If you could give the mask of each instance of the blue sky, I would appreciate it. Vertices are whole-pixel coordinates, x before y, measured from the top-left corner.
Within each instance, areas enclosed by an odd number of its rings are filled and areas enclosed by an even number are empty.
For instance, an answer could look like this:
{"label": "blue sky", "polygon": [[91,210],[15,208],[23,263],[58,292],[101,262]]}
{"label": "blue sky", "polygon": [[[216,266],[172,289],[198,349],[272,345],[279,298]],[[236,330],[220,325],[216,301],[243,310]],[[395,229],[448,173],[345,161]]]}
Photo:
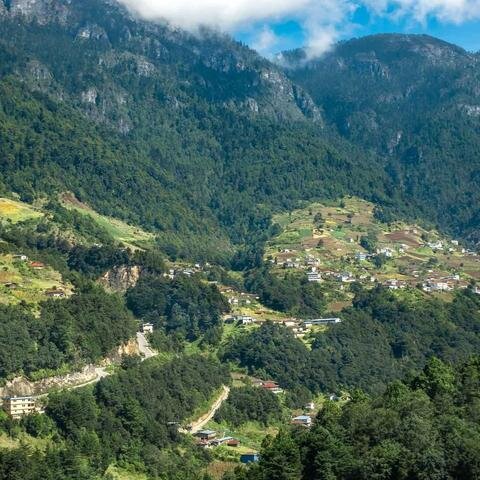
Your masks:
{"label": "blue sky", "polygon": [[[425,23],[415,22],[408,18],[399,22],[388,17],[372,18],[362,8],[357,13],[346,32],[340,33],[337,40],[342,40],[374,34],[387,33],[428,34],[460,46],[469,51],[480,52],[480,20],[468,21],[456,24],[441,22],[434,18],[430,18]],[[233,32],[235,38],[251,46],[255,47],[258,39],[259,31],[266,28],[271,29],[276,36],[277,42],[275,52],[301,47],[308,43],[308,35],[300,23],[294,20],[285,19],[284,21],[258,24],[253,27],[241,28]],[[265,53],[275,53],[271,51]]]}
{"label": "blue sky", "polygon": [[177,26],[193,31],[205,26],[229,33],[267,56],[286,49],[305,46],[308,55],[312,57],[319,56],[330,48],[337,41],[353,37],[385,32],[426,33],[459,45],[470,51],[480,51],[480,0],[192,0],[118,0],[136,13],[151,20],[166,21]]}

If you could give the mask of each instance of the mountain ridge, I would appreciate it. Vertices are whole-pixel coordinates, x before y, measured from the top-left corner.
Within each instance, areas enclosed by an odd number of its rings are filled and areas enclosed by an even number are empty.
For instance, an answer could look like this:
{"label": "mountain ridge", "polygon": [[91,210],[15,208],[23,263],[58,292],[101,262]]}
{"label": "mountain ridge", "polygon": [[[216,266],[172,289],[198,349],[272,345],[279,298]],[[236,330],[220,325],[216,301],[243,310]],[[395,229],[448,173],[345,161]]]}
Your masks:
{"label": "mountain ridge", "polygon": [[[412,132],[401,124],[412,109],[397,106],[410,99],[381,73],[396,69],[368,56],[325,72],[324,59],[302,79],[305,70],[283,70],[229,37],[206,31],[197,36],[163,25],[136,19],[114,1],[89,0],[79,3],[63,0],[12,0],[1,16],[0,46],[3,120],[5,145],[4,192],[14,190],[26,200],[70,191],[103,214],[119,218],[157,232],[163,249],[199,258],[223,251],[228,255],[239,247],[268,238],[273,210],[296,208],[299,202],[355,194],[379,204],[383,215],[421,217],[452,233],[475,238],[478,227],[474,207],[468,205],[468,197],[477,198],[476,163],[458,174],[457,183],[466,185],[458,205],[450,206],[460,187],[451,182],[441,160],[421,151],[416,130],[426,122],[416,116]],[[470,122],[475,122],[475,104],[468,97],[461,101]],[[453,159],[448,168],[458,170],[459,160]],[[467,88],[475,88],[467,75]],[[315,78],[322,78],[318,89]]]}

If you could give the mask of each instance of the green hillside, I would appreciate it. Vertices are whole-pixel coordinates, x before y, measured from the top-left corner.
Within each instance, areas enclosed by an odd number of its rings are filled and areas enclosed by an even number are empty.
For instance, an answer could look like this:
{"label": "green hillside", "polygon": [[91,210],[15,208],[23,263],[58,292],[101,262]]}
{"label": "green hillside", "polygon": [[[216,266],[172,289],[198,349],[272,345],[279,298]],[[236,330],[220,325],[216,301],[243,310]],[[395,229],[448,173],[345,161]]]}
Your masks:
{"label": "green hillside", "polygon": [[353,296],[349,292],[349,286],[354,283],[370,287],[380,283],[394,290],[416,288],[448,298],[452,291],[467,287],[471,282],[480,280],[480,257],[457,240],[448,237],[430,228],[398,221],[387,224],[375,218],[376,206],[356,198],[349,197],[339,201],[325,204],[316,203],[295,211],[274,216],[272,221],[279,225],[281,232],[267,243],[265,259],[272,267],[271,271],[280,276],[290,272],[305,280],[309,273],[317,272],[319,277],[315,281],[324,282],[324,289],[329,295],[331,309],[341,310]]}

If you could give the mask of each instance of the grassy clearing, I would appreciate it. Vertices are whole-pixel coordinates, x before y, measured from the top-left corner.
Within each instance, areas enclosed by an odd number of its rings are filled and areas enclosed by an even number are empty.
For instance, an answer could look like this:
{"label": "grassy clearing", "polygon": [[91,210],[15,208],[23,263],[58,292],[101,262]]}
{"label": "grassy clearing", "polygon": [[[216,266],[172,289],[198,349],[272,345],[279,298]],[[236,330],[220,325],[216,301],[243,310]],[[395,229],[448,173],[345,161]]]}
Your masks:
{"label": "grassy clearing", "polygon": [[248,422],[236,428],[231,427],[228,424],[212,421],[208,423],[207,428],[217,431],[219,436],[230,436],[238,439],[242,444],[238,447],[232,447],[222,446],[221,448],[225,450],[235,457],[239,458],[241,454],[253,451],[258,451],[261,447],[262,442],[267,435],[275,436],[279,430],[279,426],[270,426],[266,427],[256,422]]}
{"label": "grassy clearing", "polygon": [[0,449],[15,449],[25,445],[30,447],[41,451],[45,451],[51,444],[51,440],[48,438],[35,438],[30,436],[25,433],[21,433],[18,437],[14,438],[9,437],[7,434],[0,434]]}
{"label": "grassy clearing", "polygon": [[145,474],[133,472],[126,470],[114,465],[112,465],[107,469],[106,474],[111,476],[115,480],[147,480],[148,477]]}
{"label": "grassy clearing", "polygon": [[3,220],[11,221],[12,223],[16,223],[36,218],[39,218],[43,216],[43,213],[24,203],[4,198],[0,198],[0,219]]}
{"label": "grassy clearing", "polygon": [[71,195],[66,194],[61,197],[62,204],[67,208],[75,210],[84,215],[90,216],[96,223],[102,227],[117,241],[133,249],[143,248],[152,243],[154,239],[154,235],[145,231],[138,227],[130,225],[120,220],[102,215],[92,209],[88,206],[80,202]]}

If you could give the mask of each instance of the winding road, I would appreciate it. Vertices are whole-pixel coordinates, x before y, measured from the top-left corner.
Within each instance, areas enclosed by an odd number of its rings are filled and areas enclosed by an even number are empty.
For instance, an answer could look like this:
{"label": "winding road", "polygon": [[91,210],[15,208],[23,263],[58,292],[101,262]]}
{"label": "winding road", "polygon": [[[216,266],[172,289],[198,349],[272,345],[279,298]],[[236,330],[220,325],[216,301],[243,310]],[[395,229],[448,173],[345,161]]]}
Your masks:
{"label": "winding road", "polygon": [[179,429],[180,433],[193,434],[197,433],[203,429],[207,423],[211,421],[221,406],[229,397],[230,389],[228,386],[223,386],[222,391],[220,395],[213,404],[208,412],[195,421],[190,423],[189,429]]}

